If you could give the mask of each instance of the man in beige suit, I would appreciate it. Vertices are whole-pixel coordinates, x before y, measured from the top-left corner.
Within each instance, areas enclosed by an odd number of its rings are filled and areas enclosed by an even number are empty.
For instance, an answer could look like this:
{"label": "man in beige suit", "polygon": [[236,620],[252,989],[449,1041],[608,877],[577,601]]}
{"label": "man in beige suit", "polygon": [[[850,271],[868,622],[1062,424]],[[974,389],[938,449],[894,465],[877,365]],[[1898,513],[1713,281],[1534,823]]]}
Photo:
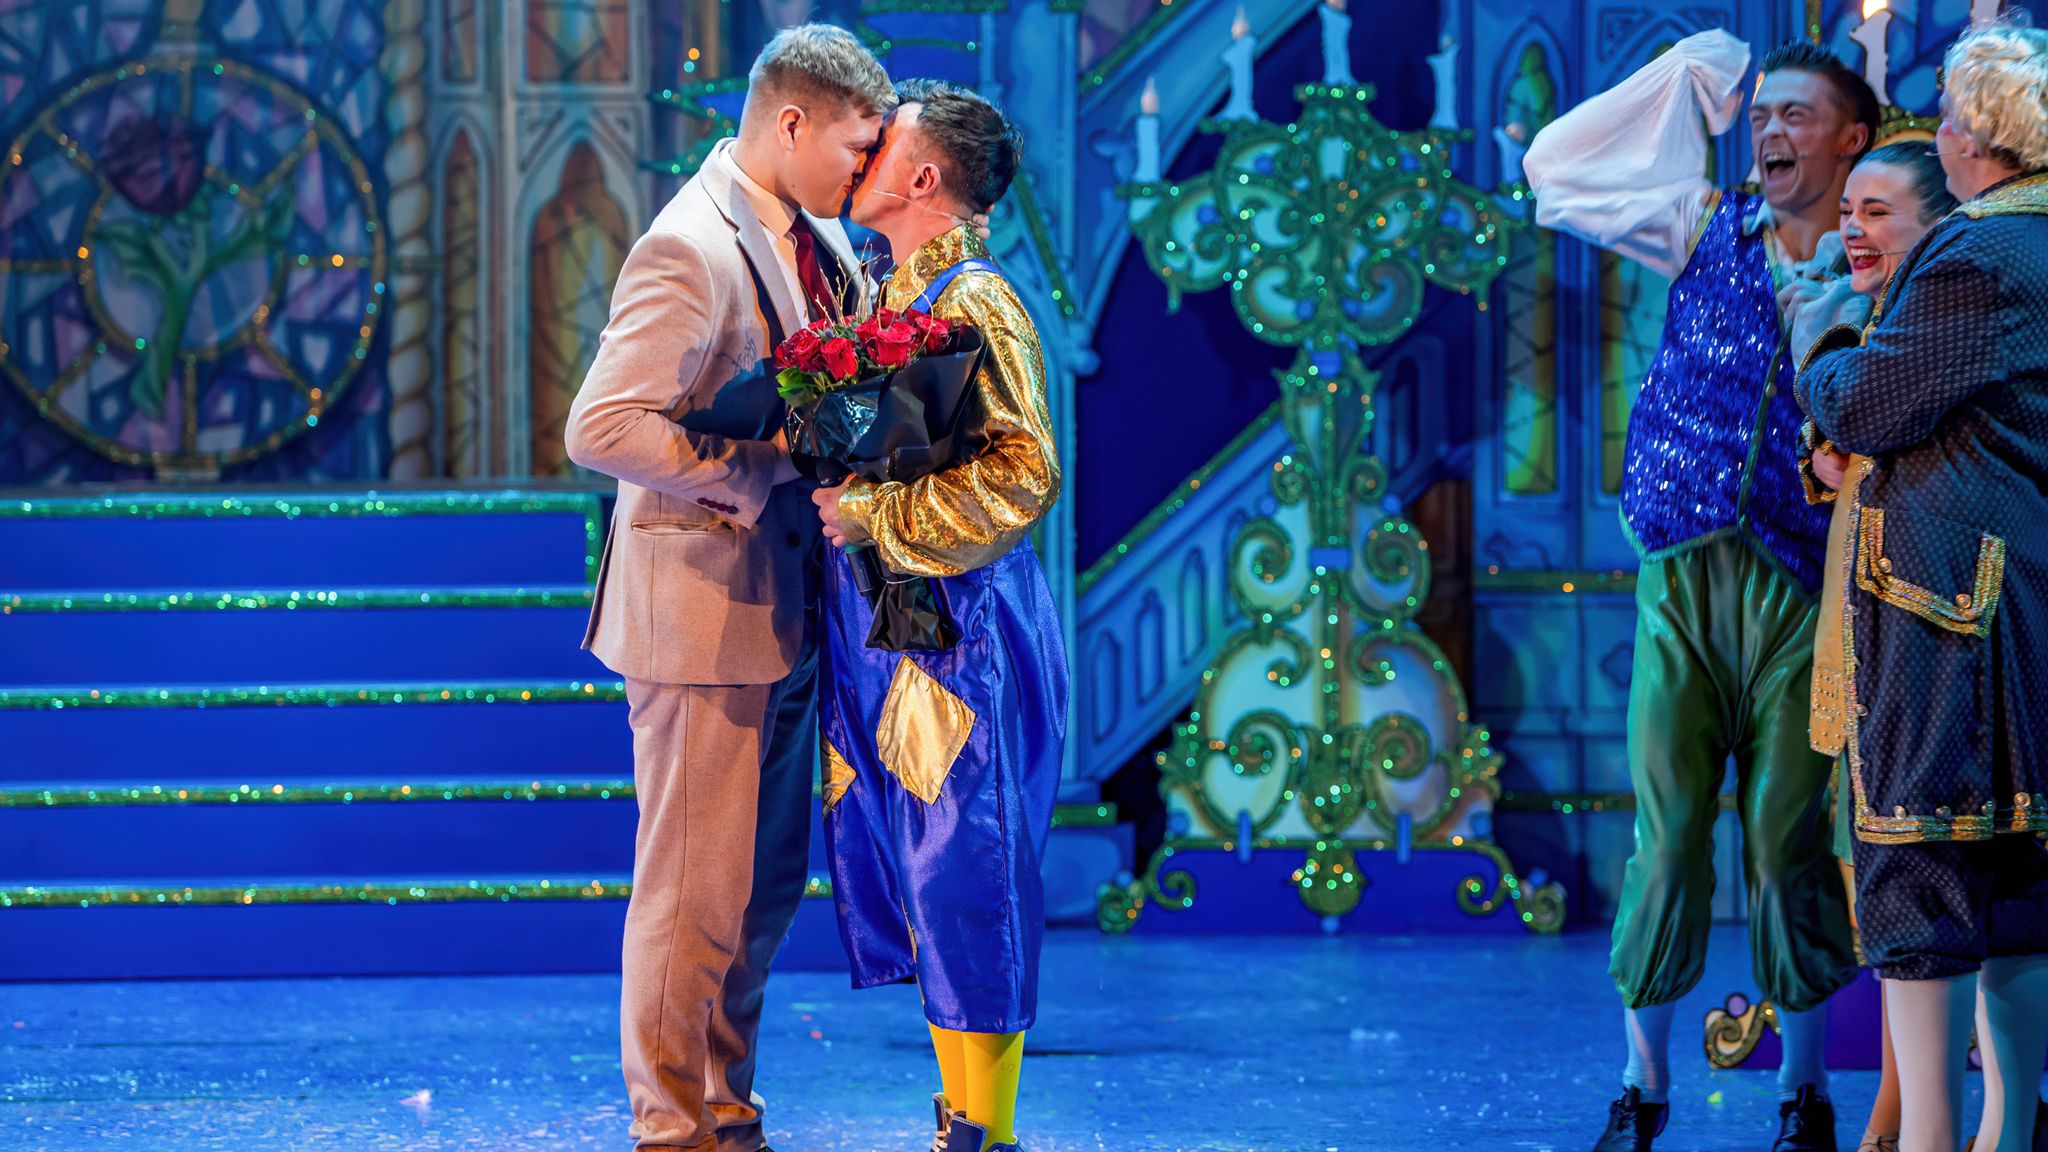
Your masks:
{"label": "man in beige suit", "polygon": [[620,274],[600,348],[570,412],[565,439],[572,460],[620,481],[586,645],[627,683],[640,817],[623,953],[622,1060],[640,1149],[749,1152],[765,1147],[753,1056],[768,965],[803,898],[815,746],[814,633],[819,521],[787,455],[770,355],[779,339],[817,317],[853,308],[867,287],[836,218],[895,98],[881,66],[850,34],[830,26],[806,25],[778,34],[754,64],[738,139],[721,143],[633,248]]}

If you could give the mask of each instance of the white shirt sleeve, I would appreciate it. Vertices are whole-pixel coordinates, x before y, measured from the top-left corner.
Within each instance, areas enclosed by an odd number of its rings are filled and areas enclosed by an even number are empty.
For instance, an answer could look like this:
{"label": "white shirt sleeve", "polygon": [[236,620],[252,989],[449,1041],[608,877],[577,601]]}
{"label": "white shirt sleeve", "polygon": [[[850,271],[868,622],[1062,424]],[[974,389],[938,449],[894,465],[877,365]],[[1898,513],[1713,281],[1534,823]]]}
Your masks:
{"label": "white shirt sleeve", "polygon": [[1740,87],[1750,59],[1750,47],[1725,31],[1715,28],[1690,36],[1607,92],[1596,95],[1544,127],[1530,144],[1523,167],[1535,197],[1537,224],[1564,231],[1636,261],[1667,277],[1675,277],[1687,264],[1699,227],[1716,200],[1717,189],[1705,175],[1708,135],[1725,132],[1742,106]]}

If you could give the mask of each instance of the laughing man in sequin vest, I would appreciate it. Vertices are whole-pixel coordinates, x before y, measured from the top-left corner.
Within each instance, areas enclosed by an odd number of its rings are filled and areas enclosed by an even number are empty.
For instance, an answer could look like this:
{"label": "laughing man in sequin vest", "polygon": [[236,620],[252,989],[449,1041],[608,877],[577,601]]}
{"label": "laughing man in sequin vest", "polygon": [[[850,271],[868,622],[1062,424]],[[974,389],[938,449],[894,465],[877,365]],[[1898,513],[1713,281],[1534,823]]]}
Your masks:
{"label": "laughing man in sequin vest", "polygon": [[1740,110],[1750,48],[1718,29],[1688,37],[1621,84],[1562,116],[1534,138],[1524,163],[1541,224],[1568,232],[1674,278],[1663,340],[1631,413],[1624,460],[1621,518],[1641,558],[1627,753],[1637,805],[1634,846],[1614,927],[1611,972],[1625,1003],[1629,1064],[1595,1152],[1645,1152],[1668,1120],[1668,1041],[1676,1002],[1700,981],[1711,916],[1713,831],[1728,759],[1736,764],[1754,974],[1781,1022],[1784,1045],[1777,1152],[1837,1149],[1823,1060],[1824,1001],[1857,972],[1843,890],[1830,853],[1828,791],[1832,763],[1807,747],[1808,689],[1828,514],[1806,500],[1798,465],[1801,420],[1776,295],[1836,228],[1843,183],[1875,135],[1880,110],[1871,89],[1830,54],[1798,42],[1766,57],[1748,116],[1762,192],[1716,188],[1707,178],[1707,131],[1723,132]]}

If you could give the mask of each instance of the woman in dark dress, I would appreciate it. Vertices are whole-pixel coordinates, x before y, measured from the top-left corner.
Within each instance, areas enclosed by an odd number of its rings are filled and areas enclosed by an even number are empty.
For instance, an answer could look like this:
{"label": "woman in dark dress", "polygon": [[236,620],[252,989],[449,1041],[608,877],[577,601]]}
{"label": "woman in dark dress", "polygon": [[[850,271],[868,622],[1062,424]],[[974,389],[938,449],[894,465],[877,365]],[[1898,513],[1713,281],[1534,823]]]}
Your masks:
{"label": "woman in dark dress", "polygon": [[1882,977],[1902,1087],[1902,1152],[1954,1152],[1975,990],[1981,978],[1988,1029],[1980,1048],[2011,1090],[1989,1101],[1977,1152],[2029,1152],[2040,1072],[2048,1052],[2048,767],[2048,374],[2048,32],[1996,24],[1970,31],[1948,53],[1938,148],[1950,190],[1963,203],[1906,257],[1878,319],[1866,328],[1845,310],[1803,309],[1794,322],[1794,347],[1807,347],[1796,390],[1822,436],[1863,459],[1842,484],[1847,510],[1842,609],[1845,748],[1854,807],[1859,918],[1865,955]]}

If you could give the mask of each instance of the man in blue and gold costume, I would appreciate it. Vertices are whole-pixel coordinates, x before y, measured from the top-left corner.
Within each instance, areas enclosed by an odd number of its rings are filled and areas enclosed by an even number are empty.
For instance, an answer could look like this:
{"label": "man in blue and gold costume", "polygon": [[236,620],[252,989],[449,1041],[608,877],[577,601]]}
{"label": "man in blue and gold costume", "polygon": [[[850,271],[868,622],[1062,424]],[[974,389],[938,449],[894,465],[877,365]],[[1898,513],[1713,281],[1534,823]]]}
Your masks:
{"label": "man in blue and gold costume", "polygon": [[1782,1027],[1778,1152],[1836,1152],[1823,1058],[1824,1001],[1857,973],[1844,892],[1830,851],[1828,795],[1832,763],[1807,747],[1809,680],[1828,510],[1806,502],[1790,363],[1776,296],[1838,226],[1839,201],[1851,167],[1873,141],[1880,113],[1871,89],[1830,54],[1798,41],[1766,57],[1748,115],[1762,192],[1718,188],[1706,178],[1707,127],[1722,132],[1740,111],[1750,48],[1723,31],[1689,36],[1629,79],[1561,117],[1536,136],[1524,162],[1539,223],[1570,232],[1674,278],[1663,341],[1629,417],[1621,505],[1624,525],[1641,558],[1627,753],[1637,806],[1635,841],[1614,926],[1610,971],[1623,998],[1630,1060],[1595,1152],[1647,1152],[1668,1118],[1668,1041],[1676,1002],[1701,980],[1711,917],[1713,832],[1728,760],[1737,766],[1753,970]]}
{"label": "man in blue and gold costume", "polygon": [[851,202],[853,220],[884,235],[897,263],[882,304],[975,329],[989,352],[975,380],[985,446],[971,458],[910,482],[851,482],[816,494],[828,542],[872,549],[892,575],[933,578],[962,638],[945,651],[905,653],[866,647],[873,611],[836,551],[826,577],[820,703],[826,747],[826,825],[835,897],[856,987],[917,980],[940,1071],[935,1148],[953,1152],[1016,1152],[1015,1111],[1025,1031],[1034,1023],[1044,906],[1040,868],[1063,760],[1069,674],[1056,606],[1028,533],[1058,498],[1061,477],[1048,407],[1042,351],[1031,319],[970,222],[1004,195],[1020,164],[1020,139],[1000,111],[971,91],[937,82],[909,82]]}
{"label": "man in blue and gold costume", "polygon": [[1982,982],[1980,1043],[1987,1074],[1985,1117],[1975,1148],[1998,1152],[2038,1148],[2036,1093],[2048,1041],[2048,793],[2048,519],[2048,32],[1994,24],[1967,32],[1947,54],[1938,150],[1949,188],[1963,203],[1907,255],[1875,323],[1863,327],[1853,301],[1822,297],[1797,310],[1792,342],[1805,353],[1796,389],[1821,433],[1859,461],[1840,489],[1847,508],[1842,615],[1847,771],[1853,793],[1857,892],[1865,953],[1883,980],[1902,1093],[1901,1152],[1956,1148],[1975,987]]}

